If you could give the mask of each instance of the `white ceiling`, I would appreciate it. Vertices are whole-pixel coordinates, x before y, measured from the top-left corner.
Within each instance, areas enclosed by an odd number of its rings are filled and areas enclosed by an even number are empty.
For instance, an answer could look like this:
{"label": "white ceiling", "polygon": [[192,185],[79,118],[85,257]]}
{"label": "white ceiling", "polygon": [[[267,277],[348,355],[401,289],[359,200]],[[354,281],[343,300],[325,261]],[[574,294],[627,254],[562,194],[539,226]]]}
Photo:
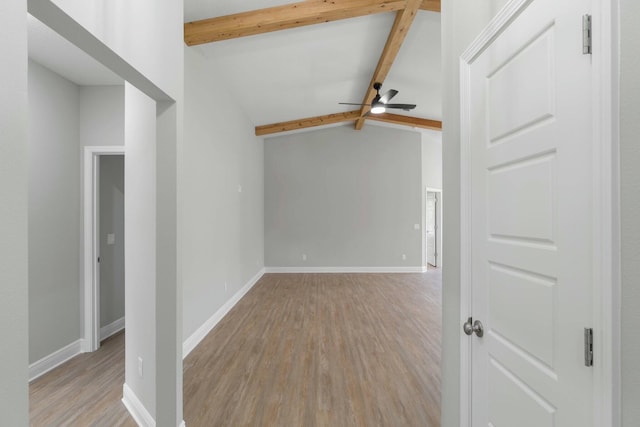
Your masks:
{"label": "white ceiling", "polygon": [[121,78],[38,20],[32,16],[28,14],[28,43],[29,57],[33,60],[80,86],[120,85],[124,84]]}
{"label": "white ceiling", "polygon": [[[353,110],[359,107],[338,105],[338,102],[361,102],[374,71],[395,17],[394,13],[379,14],[212,43],[193,47],[214,63],[224,79],[220,84],[227,86],[255,125],[260,125]],[[441,96],[440,13],[419,11],[383,86],[382,92],[392,88],[400,91],[392,102],[417,104],[417,108],[409,113],[398,110],[396,113],[437,120],[442,118]],[[233,1],[185,0],[185,21],[191,21],[295,2],[279,0],[239,0]]]}

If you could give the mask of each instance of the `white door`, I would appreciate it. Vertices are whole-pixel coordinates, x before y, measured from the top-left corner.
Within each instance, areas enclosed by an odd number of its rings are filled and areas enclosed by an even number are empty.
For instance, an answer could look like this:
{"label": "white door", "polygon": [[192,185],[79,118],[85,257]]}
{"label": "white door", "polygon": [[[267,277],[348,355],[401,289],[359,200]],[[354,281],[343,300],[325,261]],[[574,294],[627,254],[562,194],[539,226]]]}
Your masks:
{"label": "white door", "polygon": [[582,15],[589,13],[590,2],[574,0],[533,0],[470,65],[468,85],[469,142],[470,234],[470,276],[473,318],[484,323],[484,337],[471,336],[472,426],[516,427],[592,427],[593,368],[585,367],[583,335],[592,320],[592,192],[591,57],[582,53]]}
{"label": "white door", "polygon": [[427,192],[426,215],[426,235],[427,257],[427,263],[437,268],[437,236],[436,232],[437,226],[437,214],[438,210],[437,201],[437,193],[429,191]]}

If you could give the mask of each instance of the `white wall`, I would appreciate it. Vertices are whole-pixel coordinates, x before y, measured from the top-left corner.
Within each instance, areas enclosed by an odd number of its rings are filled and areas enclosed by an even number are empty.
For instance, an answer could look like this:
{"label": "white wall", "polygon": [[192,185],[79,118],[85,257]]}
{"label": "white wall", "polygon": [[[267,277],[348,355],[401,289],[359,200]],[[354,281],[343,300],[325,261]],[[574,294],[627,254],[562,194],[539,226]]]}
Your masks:
{"label": "white wall", "polygon": [[[99,184],[99,210],[100,260],[100,328],[105,327],[124,317],[125,312],[124,249],[124,155],[105,155],[100,157],[99,171],[100,175]],[[108,238],[109,234],[113,235],[114,240],[110,243]]]}
{"label": "white wall", "polygon": [[124,85],[118,86],[80,86],[80,141],[82,146],[124,146]]}
{"label": "white wall", "polygon": [[79,110],[79,87],[31,60],[29,64],[29,245],[29,362],[34,362],[81,338],[80,323],[80,181]]}
{"label": "white wall", "polygon": [[622,327],[622,427],[640,426],[640,371],[637,366],[640,355],[640,340],[636,328],[640,323],[640,286],[638,280],[640,274],[640,175],[638,166],[640,162],[640,146],[639,142],[640,128],[640,31],[637,21],[640,16],[640,3],[632,0],[620,0],[621,55],[620,63],[621,78],[620,83],[620,133],[621,189],[622,303],[621,323]]}
{"label": "white wall", "polygon": [[0,74],[0,176],[0,249],[0,338],[2,345],[0,359],[0,412],[4,424],[14,426],[28,426],[28,248],[28,148],[27,131],[28,109],[26,0],[0,1],[0,55],[1,61]]}
{"label": "white wall", "polygon": [[195,50],[186,48],[185,56],[185,134],[182,158],[184,166],[180,184],[181,230],[182,273],[184,298],[184,339],[189,337],[264,266],[264,250],[263,211],[264,207],[263,160],[264,145],[261,139],[255,136],[254,126],[235,103],[217,74],[215,61],[208,62]]}
{"label": "white wall", "polygon": [[[422,265],[422,245],[421,230],[414,230],[414,224],[422,225],[421,138],[419,133],[369,125],[357,132],[351,125],[347,125],[265,139],[265,258],[267,267],[410,267],[419,269]],[[307,261],[302,260],[302,253],[307,255]]]}

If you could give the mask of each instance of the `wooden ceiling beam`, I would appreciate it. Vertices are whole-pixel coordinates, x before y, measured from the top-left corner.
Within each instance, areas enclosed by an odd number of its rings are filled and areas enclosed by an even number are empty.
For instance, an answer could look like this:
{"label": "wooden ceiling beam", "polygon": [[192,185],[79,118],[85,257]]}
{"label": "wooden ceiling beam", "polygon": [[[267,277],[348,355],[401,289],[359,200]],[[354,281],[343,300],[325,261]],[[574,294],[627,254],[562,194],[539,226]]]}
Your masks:
{"label": "wooden ceiling beam", "polygon": [[[408,0],[344,0],[340,1],[332,0],[309,0],[290,4],[190,22],[184,24],[184,39],[186,44],[190,46],[258,34],[332,21],[385,12],[397,11],[405,8]],[[424,3],[432,4],[434,0],[424,0]]]}
{"label": "wooden ceiling beam", "polygon": [[435,12],[441,12],[441,0],[423,0],[422,5],[421,3],[420,9],[423,10]]}
{"label": "wooden ceiling beam", "polygon": [[440,121],[426,119],[394,114],[388,113],[382,113],[380,114],[372,114],[366,117],[367,119],[401,125],[421,128],[442,131],[442,122]]}
{"label": "wooden ceiling beam", "polygon": [[258,136],[308,128],[350,121],[354,121],[359,118],[360,112],[358,110],[348,112],[332,114],[278,123],[259,126],[255,126],[255,134]]}
{"label": "wooden ceiling beam", "polygon": [[[255,134],[259,136],[320,126],[356,120],[360,117],[360,111],[356,110],[351,112],[338,113],[290,121],[259,126],[255,127]],[[442,123],[438,121],[401,115],[386,113],[380,114],[370,114],[367,119],[400,125],[427,129],[438,130],[442,130]]]}
{"label": "wooden ceiling beam", "polygon": [[[373,87],[374,83],[378,82],[383,83],[401,47],[419,9],[423,5],[423,0],[406,0],[406,7],[402,10],[397,12],[396,18],[374,73],[370,82],[362,104],[371,104],[376,93]],[[356,122],[356,129],[360,130],[364,124],[365,119],[364,115],[371,109],[367,106],[363,106],[360,111],[360,117]]]}

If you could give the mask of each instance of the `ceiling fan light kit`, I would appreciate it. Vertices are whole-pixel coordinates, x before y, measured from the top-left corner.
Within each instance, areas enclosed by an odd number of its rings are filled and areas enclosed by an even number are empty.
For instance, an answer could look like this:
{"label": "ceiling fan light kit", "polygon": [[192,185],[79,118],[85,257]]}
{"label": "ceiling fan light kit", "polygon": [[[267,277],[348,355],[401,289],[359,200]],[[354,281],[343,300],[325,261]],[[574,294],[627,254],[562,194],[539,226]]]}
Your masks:
{"label": "ceiling fan light kit", "polygon": [[369,113],[376,114],[384,113],[388,109],[401,109],[407,111],[413,110],[416,106],[415,104],[387,104],[398,92],[397,90],[391,89],[381,96],[379,92],[381,88],[382,84],[376,81],[373,86],[376,91],[376,95],[373,99],[371,104],[342,103],[338,104],[345,105],[371,106]]}
{"label": "ceiling fan light kit", "polygon": [[370,111],[373,114],[377,114],[384,113],[386,110],[384,104],[380,104],[382,103],[375,105],[373,105]]}

